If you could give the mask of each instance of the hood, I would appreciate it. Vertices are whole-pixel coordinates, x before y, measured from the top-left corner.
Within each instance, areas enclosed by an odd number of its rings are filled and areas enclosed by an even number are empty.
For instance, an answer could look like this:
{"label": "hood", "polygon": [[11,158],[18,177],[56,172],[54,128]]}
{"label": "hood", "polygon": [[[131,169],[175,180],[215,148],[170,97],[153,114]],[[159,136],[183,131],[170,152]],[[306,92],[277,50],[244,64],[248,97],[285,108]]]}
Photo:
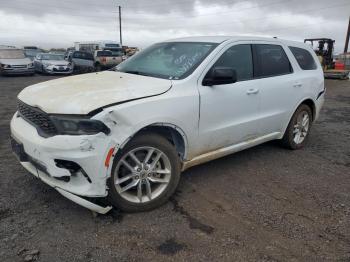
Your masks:
{"label": "hood", "polygon": [[68,61],[62,60],[42,60],[43,65],[44,64],[53,65],[68,65],[69,63]]}
{"label": "hood", "polygon": [[12,65],[26,65],[31,63],[32,61],[30,59],[26,57],[27,58],[11,59],[1,59],[0,57],[0,62],[1,64]]}
{"label": "hood", "polygon": [[24,89],[18,96],[20,100],[29,105],[37,107],[48,113],[57,114],[87,114],[92,111],[105,106],[112,104],[145,97],[158,95],[167,91],[171,88],[171,81],[169,80],[111,71],[106,71],[99,73],[94,73],[62,78],[45,82],[30,86]]}

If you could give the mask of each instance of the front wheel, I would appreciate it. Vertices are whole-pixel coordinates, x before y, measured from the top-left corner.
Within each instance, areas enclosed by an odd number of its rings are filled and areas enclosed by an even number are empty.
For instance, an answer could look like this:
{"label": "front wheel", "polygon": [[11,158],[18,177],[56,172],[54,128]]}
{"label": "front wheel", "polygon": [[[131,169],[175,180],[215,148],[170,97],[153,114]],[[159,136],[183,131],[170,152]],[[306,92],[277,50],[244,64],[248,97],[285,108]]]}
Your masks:
{"label": "front wheel", "polygon": [[124,211],[131,212],[137,212],[151,210],[165,203],[176,190],[180,177],[180,161],[177,153],[173,145],[163,137],[155,134],[145,134],[136,137],[119,152],[118,152],[113,164],[111,177],[108,181],[109,193],[109,197],[114,205]]}
{"label": "front wheel", "polygon": [[296,111],[291,119],[283,138],[282,141],[285,146],[291,149],[299,149],[303,147],[306,141],[309,134],[312,122],[312,113],[310,107],[304,104],[302,104]]}

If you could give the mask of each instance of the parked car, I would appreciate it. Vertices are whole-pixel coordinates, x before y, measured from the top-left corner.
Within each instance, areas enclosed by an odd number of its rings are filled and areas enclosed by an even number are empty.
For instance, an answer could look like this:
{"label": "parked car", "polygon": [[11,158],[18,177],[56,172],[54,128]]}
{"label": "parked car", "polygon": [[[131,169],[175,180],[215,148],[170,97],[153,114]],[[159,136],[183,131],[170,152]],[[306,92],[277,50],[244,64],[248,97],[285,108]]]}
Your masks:
{"label": "parked car", "polygon": [[73,70],[73,64],[69,62],[64,59],[64,55],[63,54],[41,53],[35,57],[34,61],[35,71],[38,72],[45,74],[72,74]]}
{"label": "parked car", "polygon": [[88,52],[78,51],[71,51],[69,52],[68,52],[66,57],[67,61],[71,62],[72,63],[74,67],[74,71],[81,73],[93,72],[94,70],[94,58],[92,54]]}
{"label": "parked car", "polygon": [[3,75],[12,75],[16,74],[29,75],[34,75],[34,67],[32,62],[29,58],[25,57],[23,50],[15,48],[7,47],[5,48],[1,48],[0,51],[0,74]]}
{"label": "parked car", "polygon": [[[35,176],[56,189],[66,197],[83,206],[100,213],[107,213],[113,205],[125,211],[143,211],[152,209],[164,203],[175,192],[182,170],[268,141],[277,139],[290,149],[299,149],[305,145],[313,123],[318,117],[324,101],[325,90],[322,68],[313,50],[303,43],[266,38],[246,37],[193,37],[167,41],[153,45],[120,64],[115,71],[106,71],[44,82],[24,89],[18,96],[18,109],[11,122],[12,145],[23,166]],[[99,203],[94,200],[107,196],[111,205]]]}
{"label": "parked car", "polygon": [[25,56],[29,58],[32,62],[36,56],[41,53],[43,53],[43,50],[39,49],[24,49]]}
{"label": "parked car", "polygon": [[100,71],[105,69],[109,69],[119,64],[123,61],[123,55],[121,51],[117,52],[115,51],[103,50],[105,51],[99,50],[98,50],[94,52],[95,66],[95,71]]}

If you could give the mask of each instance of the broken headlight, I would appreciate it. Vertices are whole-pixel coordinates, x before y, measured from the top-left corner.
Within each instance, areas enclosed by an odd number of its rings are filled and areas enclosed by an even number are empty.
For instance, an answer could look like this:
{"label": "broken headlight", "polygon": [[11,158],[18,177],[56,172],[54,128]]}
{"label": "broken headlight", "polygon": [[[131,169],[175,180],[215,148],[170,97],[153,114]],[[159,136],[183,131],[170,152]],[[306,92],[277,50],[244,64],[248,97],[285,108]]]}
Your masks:
{"label": "broken headlight", "polygon": [[110,134],[110,129],[102,122],[98,120],[93,120],[88,118],[76,117],[56,116],[52,116],[51,118],[59,134],[72,135],[91,135],[96,134],[102,132],[106,134]]}

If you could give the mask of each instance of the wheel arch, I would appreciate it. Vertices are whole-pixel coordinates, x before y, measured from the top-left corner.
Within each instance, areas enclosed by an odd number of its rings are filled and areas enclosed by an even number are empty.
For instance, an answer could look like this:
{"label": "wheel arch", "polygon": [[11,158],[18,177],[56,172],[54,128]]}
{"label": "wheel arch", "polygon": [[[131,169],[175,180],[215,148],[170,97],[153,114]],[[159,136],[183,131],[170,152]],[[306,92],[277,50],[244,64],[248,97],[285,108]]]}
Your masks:
{"label": "wheel arch", "polygon": [[312,121],[314,121],[316,114],[316,106],[313,100],[309,98],[304,100],[297,106],[296,110],[295,108],[296,111],[298,107],[299,108],[300,105],[304,104],[310,107],[310,108],[312,112]]}
{"label": "wheel arch", "polygon": [[284,135],[291,120],[294,114],[299,107],[303,104],[309,106],[312,112],[312,122],[315,119],[316,115],[316,106],[314,101],[310,98],[304,98],[298,103],[297,104],[294,108],[289,117],[289,119],[286,125],[285,126],[282,134]]}
{"label": "wheel arch", "polygon": [[180,157],[181,161],[185,161],[187,154],[187,139],[186,135],[182,129],[177,126],[173,124],[167,123],[155,123],[146,126],[138,130],[125,141],[120,145],[120,148],[124,148],[126,144],[130,141],[135,137],[144,133],[152,133],[157,134],[164,137],[165,138],[172,144],[173,144]]}

